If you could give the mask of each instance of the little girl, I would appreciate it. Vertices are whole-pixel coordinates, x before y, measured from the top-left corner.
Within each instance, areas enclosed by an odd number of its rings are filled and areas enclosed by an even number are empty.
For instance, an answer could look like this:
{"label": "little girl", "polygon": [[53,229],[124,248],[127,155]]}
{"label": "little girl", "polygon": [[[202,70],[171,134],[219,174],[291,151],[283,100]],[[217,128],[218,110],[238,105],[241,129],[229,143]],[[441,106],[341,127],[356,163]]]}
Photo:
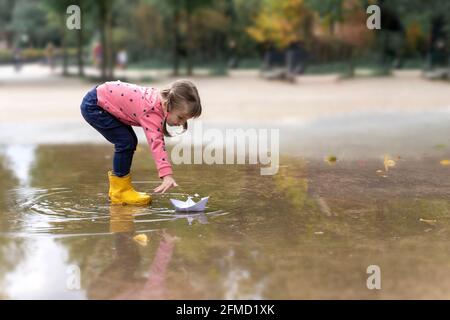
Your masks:
{"label": "little girl", "polygon": [[187,120],[201,116],[202,108],[198,92],[194,84],[187,80],[177,80],[161,91],[152,87],[143,87],[133,84],[119,81],[107,82],[97,86],[87,93],[81,104],[81,114],[88,123],[98,131],[110,142],[114,144],[115,149],[113,163],[113,170],[108,172],[110,186],[109,195],[112,204],[148,204],[152,201],[150,195],[135,191],[131,183],[130,169],[134,152],[138,143],[136,135],[131,126],[141,126],[144,131],[160,177],[163,181],[154,191],[163,193],[172,187],[178,186],[174,179],[171,165],[168,159],[163,136],[170,136],[165,124],[172,126],[183,126],[185,132],[187,128]]}

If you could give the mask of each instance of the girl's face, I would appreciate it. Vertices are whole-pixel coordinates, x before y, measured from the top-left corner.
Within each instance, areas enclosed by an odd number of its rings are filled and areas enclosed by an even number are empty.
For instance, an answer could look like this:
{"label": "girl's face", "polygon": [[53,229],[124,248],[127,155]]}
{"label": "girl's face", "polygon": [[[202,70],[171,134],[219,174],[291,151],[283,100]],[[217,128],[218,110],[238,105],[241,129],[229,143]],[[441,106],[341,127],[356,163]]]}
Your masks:
{"label": "girl's face", "polygon": [[166,122],[171,126],[183,126],[187,121],[187,120],[191,118],[187,113],[185,108],[181,109],[174,109],[171,111],[167,113],[167,115]]}

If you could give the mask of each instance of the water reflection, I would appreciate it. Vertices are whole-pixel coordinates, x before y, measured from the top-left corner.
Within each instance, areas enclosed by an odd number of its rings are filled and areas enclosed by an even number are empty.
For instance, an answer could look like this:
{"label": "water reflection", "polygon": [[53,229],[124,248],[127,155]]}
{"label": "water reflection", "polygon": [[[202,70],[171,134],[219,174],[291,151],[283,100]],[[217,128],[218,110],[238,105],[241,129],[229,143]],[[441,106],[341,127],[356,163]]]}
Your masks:
{"label": "water reflection", "polygon": [[87,297],[93,299],[161,299],[165,297],[165,282],[166,272],[173,253],[176,237],[170,235],[167,231],[163,230],[152,233],[151,238],[151,242],[159,242],[153,259],[147,272],[148,276],[144,277],[138,272],[143,259],[140,250],[138,242],[134,241],[135,231],[135,221],[134,216],[138,213],[139,209],[131,206],[116,206],[112,205],[110,208],[110,230],[113,234],[113,240],[115,253],[111,261],[90,283],[87,288]]}
{"label": "water reflection", "polygon": [[67,286],[69,265],[67,263],[67,248],[59,243],[50,238],[40,238],[39,240],[29,239],[21,242],[21,246],[24,251],[24,255],[21,260],[14,261],[14,269],[6,275],[4,286],[2,289],[7,293],[7,297],[11,299],[47,299],[51,298],[66,299],[82,299],[86,296],[84,290],[70,290]]}
{"label": "water reflection", "polygon": [[35,145],[8,145],[3,152],[7,160],[10,164],[9,167],[13,171],[14,175],[18,178],[20,184],[26,186],[29,184],[29,180],[30,176],[29,173],[32,163],[34,159]]}

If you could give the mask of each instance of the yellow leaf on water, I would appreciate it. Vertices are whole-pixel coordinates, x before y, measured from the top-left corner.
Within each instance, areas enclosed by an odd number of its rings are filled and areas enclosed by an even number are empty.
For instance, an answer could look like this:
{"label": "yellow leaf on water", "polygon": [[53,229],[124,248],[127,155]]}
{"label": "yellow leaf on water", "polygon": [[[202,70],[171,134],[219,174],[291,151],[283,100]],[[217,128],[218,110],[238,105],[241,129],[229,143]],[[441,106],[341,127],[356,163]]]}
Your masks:
{"label": "yellow leaf on water", "polygon": [[385,171],[388,171],[389,167],[394,167],[396,164],[396,162],[387,155],[385,155],[384,158],[384,163]]}
{"label": "yellow leaf on water", "polygon": [[331,164],[335,164],[337,161],[337,157],[335,156],[329,155],[331,156],[329,156],[324,160],[328,163]]}
{"label": "yellow leaf on water", "polygon": [[139,234],[133,237],[134,242],[135,241],[139,244],[143,246],[146,246],[148,241],[148,237],[144,234]]}
{"label": "yellow leaf on water", "polygon": [[446,159],[442,160],[440,162],[441,165],[446,166],[450,165],[450,160]]}
{"label": "yellow leaf on water", "polygon": [[426,223],[430,225],[435,225],[437,222],[437,220],[429,220],[420,218],[419,221]]}

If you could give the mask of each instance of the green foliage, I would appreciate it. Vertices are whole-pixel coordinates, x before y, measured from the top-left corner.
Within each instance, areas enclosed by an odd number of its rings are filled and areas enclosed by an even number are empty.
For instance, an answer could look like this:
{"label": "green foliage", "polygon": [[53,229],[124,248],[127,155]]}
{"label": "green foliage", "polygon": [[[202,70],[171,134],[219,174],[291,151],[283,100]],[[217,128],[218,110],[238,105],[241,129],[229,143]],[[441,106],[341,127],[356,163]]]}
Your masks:
{"label": "green foliage", "polygon": [[47,15],[45,9],[40,2],[34,1],[19,0],[15,2],[12,12],[10,28],[16,36],[15,41],[17,45],[27,46],[44,47],[48,41],[55,40],[55,28],[51,27],[39,27],[47,25],[46,16]]}
{"label": "green foliage", "polygon": [[306,2],[307,6],[313,10],[318,13],[323,22],[327,25],[331,33],[333,33],[336,24],[343,21],[344,10],[343,5],[345,0],[307,0]]}
{"label": "green foliage", "polygon": [[312,34],[312,29],[313,13],[305,4],[304,0],[265,0],[260,11],[255,18],[254,25],[247,28],[247,32],[258,42],[263,43],[270,43],[281,49],[285,48],[291,43],[296,42],[301,40],[308,41]]}
{"label": "green foliage", "polygon": [[[226,73],[225,66],[230,56],[243,60],[261,58],[265,44],[273,44],[282,50],[292,42],[300,40],[304,42],[309,55],[316,62],[331,62],[363,57],[369,50],[385,58],[394,54],[417,60],[426,56],[429,52],[431,32],[438,19],[443,20],[447,52],[449,47],[450,25],[446,16],[450,9],[450,2],[446,0],[399,0],[393,1],[361,0],[141,0],[43,0],[39,1],[19,0],[0,0],[0,42],[5,43],[8,49],[17,44],[24,48],[45,48],[50,41],[57,47],[79,47],[79,51],[87,52],[94,43],[103,39],[107,48],[110,68],[114,63],[116,51],[124,48],[128,51],[130,63],[144,63],[148,61],[162,61],[164,65],[179,63],[181,68],[185,63],[190,67],[207,64],[221,66],[212,73]],[[382,17],[389,11],[390,17],[400,22],[404,29],[401,33],[384,30],[372,33],[376,41],[366,42],[366,32],[360,30],[366,16],[364,8],[370,3],[376,3],[383,6]],[[80,5],[83,37],[76,31],[68,31],[65,25],[67,15],[66,9],[71,4]],[[10,54],[6,51],[0,53],[3,59]],[[351,11],[358,6],[358,17]]]}

